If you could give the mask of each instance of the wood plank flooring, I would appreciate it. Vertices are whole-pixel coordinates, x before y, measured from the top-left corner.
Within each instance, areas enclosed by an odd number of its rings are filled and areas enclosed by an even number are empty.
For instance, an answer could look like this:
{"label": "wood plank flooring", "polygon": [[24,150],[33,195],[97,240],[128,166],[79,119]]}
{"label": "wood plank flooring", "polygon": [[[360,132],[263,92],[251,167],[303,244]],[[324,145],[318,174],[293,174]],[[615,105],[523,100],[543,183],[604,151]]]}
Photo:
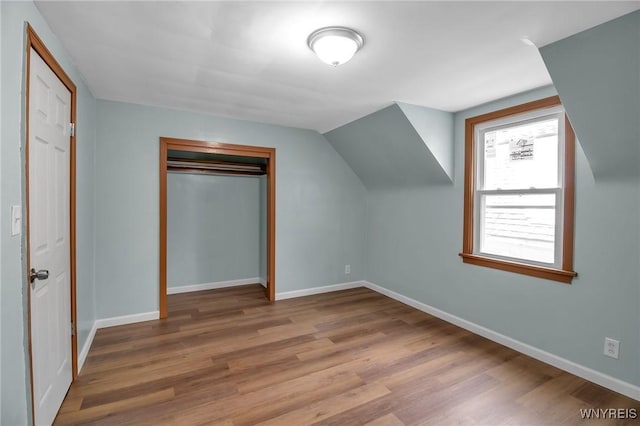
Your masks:
{"label": "wood plank flooring", "polygon": [[640,413],[640,403],[535,360],[372,291],[362,288],[268,303],[259,284],[239,287],[169,296],[169,319],[98,330],[83,370],[66,397],[55,424],[148,425],[355,425],[384,426],[407,425],[514,425],[637,424],[639,419],[581,420],[580,408],[634,408]]}

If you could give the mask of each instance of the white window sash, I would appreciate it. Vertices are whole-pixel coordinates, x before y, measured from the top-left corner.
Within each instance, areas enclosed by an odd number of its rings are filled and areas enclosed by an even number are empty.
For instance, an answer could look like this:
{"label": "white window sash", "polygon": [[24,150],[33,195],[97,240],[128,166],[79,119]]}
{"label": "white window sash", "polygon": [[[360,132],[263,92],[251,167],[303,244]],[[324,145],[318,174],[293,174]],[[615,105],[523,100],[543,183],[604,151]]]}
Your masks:
{"label": "white window sash", "polygon": [[[565,134],[564,109],[559,106],[488,122],[476,127],[475,137],[476,155],[474,202],[474,253],[487,257],[545,267],[560,268],[562,263],[563,225],[564,190],[563,186],[564,178],[564,156]],[[495,189],[489,190],[479,187],[484,181],[484,134],[502,128],[514,126],[547,119],[555,115],[558,119],[558,179],[557,186],[552,188]],[[487,195],[531,195],[534,194],[555,194],[554,263],[540,262],[523,258],[514,258],[481,252],[483,236],[481,226],[485,207],[483,203]],[[511,206],[507,205],[499,207],[510,208],[548,208],[550,207],[518,205]]]}

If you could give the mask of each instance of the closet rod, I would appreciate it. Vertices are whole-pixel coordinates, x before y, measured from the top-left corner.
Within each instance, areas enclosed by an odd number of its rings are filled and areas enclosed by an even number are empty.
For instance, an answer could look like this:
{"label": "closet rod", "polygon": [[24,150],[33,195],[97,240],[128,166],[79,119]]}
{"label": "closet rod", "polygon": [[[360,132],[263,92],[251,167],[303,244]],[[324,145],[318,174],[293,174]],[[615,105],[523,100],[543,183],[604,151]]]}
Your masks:
{"label": "closet rod", "polygon": [[259,164],[213,161],[169,158],[167,162],[167,170],[172,172],[193,173],[229,174],[266,175],[266,166]]}
{"label": "closet rod", "polygon": [[264,172],[238,171],[234,170],[226,170],[222,171],[206,169],[173,167],[168,167],[167,170],[168,173],[184,174],[194,174],[217,175],[226,175],[249,176],[261,176],[267,174]]}

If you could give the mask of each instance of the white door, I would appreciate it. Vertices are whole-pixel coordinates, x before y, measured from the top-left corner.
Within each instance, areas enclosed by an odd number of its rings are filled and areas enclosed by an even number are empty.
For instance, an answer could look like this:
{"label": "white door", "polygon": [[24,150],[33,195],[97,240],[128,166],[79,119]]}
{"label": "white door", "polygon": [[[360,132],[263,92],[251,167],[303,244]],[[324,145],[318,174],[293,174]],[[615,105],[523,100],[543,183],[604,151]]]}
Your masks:
{"label": "white door", "polygon": [[53,422],[72,381],[71,352],[70,277],[70,248],[69,244],[70,226],[69,186],[70,176],[70,123],[71,93],[35,51],[30,50],[28,171],[29,211],[29,264],[32,270],[40,271],[40,277],[32,280],[30,302],[34,409],[35,425],[48,425]]}

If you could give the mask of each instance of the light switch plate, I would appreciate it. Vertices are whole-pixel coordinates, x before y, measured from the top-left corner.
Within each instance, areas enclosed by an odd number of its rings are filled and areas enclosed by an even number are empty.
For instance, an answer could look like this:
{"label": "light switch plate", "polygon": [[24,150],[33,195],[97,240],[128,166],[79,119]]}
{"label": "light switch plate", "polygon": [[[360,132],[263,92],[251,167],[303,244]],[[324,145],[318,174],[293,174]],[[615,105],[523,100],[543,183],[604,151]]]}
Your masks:
{"label": "light switch plate", "polygon": [[20,205],[12,205],[11,208],[11,235],[14,236],[21,234],[22,222],[22,209]]}

